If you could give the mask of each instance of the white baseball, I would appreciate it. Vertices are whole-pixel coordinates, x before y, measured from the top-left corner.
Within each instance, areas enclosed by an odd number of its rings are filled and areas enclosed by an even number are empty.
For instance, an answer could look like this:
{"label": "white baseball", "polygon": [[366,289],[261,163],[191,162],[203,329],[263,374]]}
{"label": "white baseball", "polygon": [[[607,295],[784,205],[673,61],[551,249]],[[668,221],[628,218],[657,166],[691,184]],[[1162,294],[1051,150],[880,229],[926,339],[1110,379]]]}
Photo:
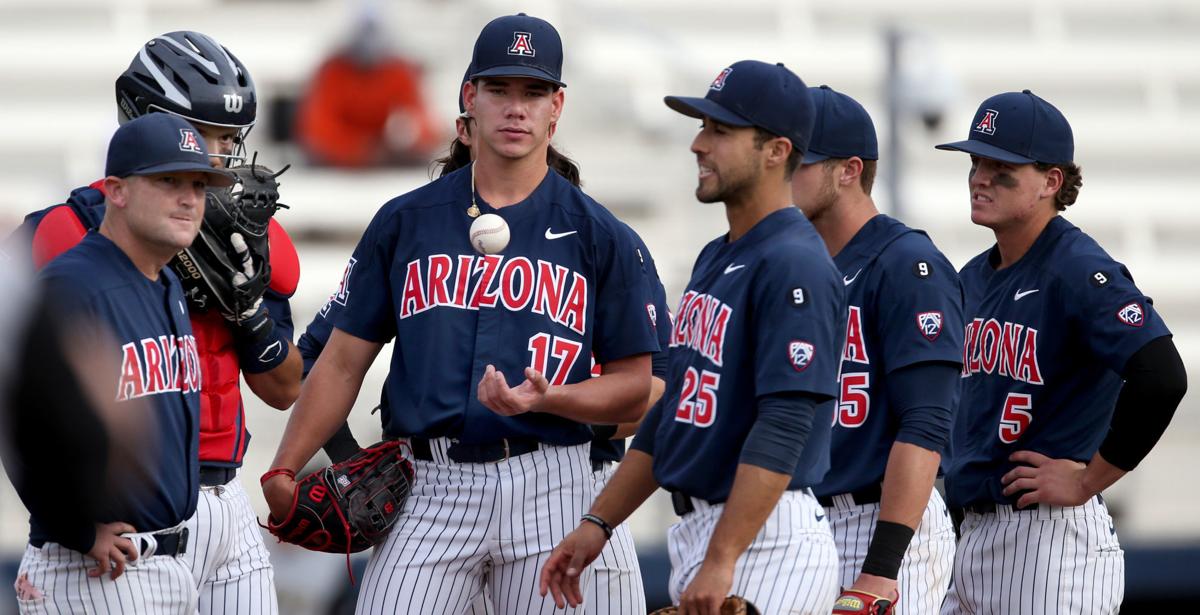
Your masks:
{"label": "white baseball", "polygon": [[488,213],[480,216],[472,223],[469,233],[471,245],[482,254],[495,254],[501,252],[508,245],[510,238],[510,230],[506,221],[498,215]]}

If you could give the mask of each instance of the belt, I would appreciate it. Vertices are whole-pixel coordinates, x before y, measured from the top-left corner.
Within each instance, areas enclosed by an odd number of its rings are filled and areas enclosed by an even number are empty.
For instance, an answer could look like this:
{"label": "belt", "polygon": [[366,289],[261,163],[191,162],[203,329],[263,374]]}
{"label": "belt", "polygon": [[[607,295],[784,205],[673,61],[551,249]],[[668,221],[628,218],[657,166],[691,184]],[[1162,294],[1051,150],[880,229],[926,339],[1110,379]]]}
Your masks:
{"label": "belt", "polygon": [[200,471],[200,482],[201,486],[209,487],[225,485],[231,481],[236,477],[237,468],[213,466],[201,466]]}
{"label": "belt", "polygon": [[[849,495],[855,505],[863,505],[879,503],[881,501],[882,489],[881,484],[877,483],[849,493],[840,495]],[[834,495],[829,495],[825,496],[817,496],[818,503],[824,507],[832,507]]]}
{"label": "belt", "polygon": [[959,514],[969,512],[977,514],[995,514],[998,510],[1027,511],[1033,511],[1038,509],[1039,505],[1035,503],[1020,509],[1014,504],[1008,504],[991,501],[976,501],[955,510]]}
{"label": "belt", "polygon": [[681,517],[694,512],[695,508],[690,496],[678,491],[671,491],[671,499],[674,512]]}
{"label": "belt", "polygon": [[600,472],[606,469],[612,462],[607,460],[600,460],[593,459],[591,462],[592,472]]}
{"label": "belt", "polygon": [[[172,530],[153,533],[157,547],[151,556],[169,556],[174,557],[186,553],[189,536],[189,527],[178,531]],[[144,556],[150,545],[146,539],[139,537],[137,547],[140,554]],[[31,540],[30,545],[38,549],[44,547],[45,541],[39,540]]]}
{"label": "belt", "polygon": [[[505,460],[509,458],[539,450],[540,444],[537,440],[529,438],[506,438],[497,442],[481,444],[466,444],[459,442],[454,442],[447,448],[446,453],[450,460],[459,463],[491,463]],[[421,438],[410,438],[409,444],[415,458],[424,461],[433,461],[431,445],[430,440]]]}

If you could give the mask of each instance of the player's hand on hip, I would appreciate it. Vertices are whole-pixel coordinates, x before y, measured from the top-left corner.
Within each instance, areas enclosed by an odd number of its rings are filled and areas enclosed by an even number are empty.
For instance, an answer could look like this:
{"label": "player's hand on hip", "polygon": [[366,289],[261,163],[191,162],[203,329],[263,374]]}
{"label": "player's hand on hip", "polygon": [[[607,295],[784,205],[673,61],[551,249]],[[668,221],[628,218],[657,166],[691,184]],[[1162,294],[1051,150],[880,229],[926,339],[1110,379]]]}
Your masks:
{"label": "player's hand on hip", "polygon": [[123,574],[127,562],[135,561],[138,556],[138,549],[130,539],[120,536],[125,533],[132,533],[138,531],[131,524],[120,522],[96,524],[96,531],[95,540],[92,549],[86,554],[96,561],[96,566],[87,570],[88,577],[100,577],[109,572],[110,579],[115,580]]}
{"label": "player's hand on hip", "polygon": [[497,370],[492,365],[488,365],[477,387],[478,398],[485,407],[503,416],[513,416],[538,409],[544,399],[549,388],[549,382],[540,372],[532,368],[525,368],[526,380],[516,387],[509,387],[503,374]]}
{"label": "player's hand on hip", "polygon": [[734,570],[734,564],[727,565],[716,563],[706,559],[698,572],[684,591],[680,598],[679,611],[680,615],[720,615],[721,606],[725,599],[730,593],[732,585]]}
{"label": "player's hand on hip", "polygon": [[263,493],[270,512],[271,519],[277,522],[283,522],[291,511],[295,500],[295,493],[297,484],[294,478],[284,474],[279,474],[271,477],[262,484]]}
{"label": "player's hand on hip", "polygon": [[607,542],[603,529],[592,523],[584,522],[560,542],[542,568],[539,586],[541,597],[551,593],[557,607],[563,608],[567,606],[576,607],[583,603],[580,579],[586,567],[598,557]]}
{"label": "player's hand on hip", "polygon": [[1025,492],[1018,500],[1016,504],[1019,509],[1035,503],[1064,506],[1077,506],[1086,503],[1094,494],[1089,492],[1084,486],[1083,479],[1087,467],[1085,463],[1067,459],[1056,459],[1031,451],[1018,451],[1009,456],[1010,461],[1021,464],[1001,477],[1005,495],[1012,495],[1019,492]]}

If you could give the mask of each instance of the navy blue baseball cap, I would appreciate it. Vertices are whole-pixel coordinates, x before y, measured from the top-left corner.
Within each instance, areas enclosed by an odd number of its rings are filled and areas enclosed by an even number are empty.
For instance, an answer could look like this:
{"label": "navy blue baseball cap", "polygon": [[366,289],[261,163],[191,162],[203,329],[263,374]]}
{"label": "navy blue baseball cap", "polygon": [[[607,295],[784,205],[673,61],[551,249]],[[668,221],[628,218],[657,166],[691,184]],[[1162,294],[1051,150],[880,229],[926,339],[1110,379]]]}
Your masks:
{"label": "navy blue baseball cap", "polygon": [[865,160],[878,160],[878,143],[873,121],[863,106],[848,95],[835,91],[826,85],[810,88],[816,112],[816,117],[810,145],[803,159],[803,164],[810,164],[829,159],[843,159],[855,157]]}
{"label": "navy blue baseball cap", "polygon": [[483,77],[529,77],[549,82],[560,87],[566,87],[561,78],[563,55],[561,38],[555,28],[547,21],[521,13],[515,15],[499,17],[485,25],[475,43],[471,65],[474,69],[468,77],[472,80]]}
{"label": "navy blue baseball cap", "polygon": [[938,145],[936,149],[961,151],[981,157],[1014,164],[1024,164],[1036,162],[1053,164],[1073,162],[1073,133],[1064,115],[1055,107],[1029,90],[995,95],[985,100],[977,109],[968,140]]}
{"label": "navy blue baseball cap", "polygon": [[210,175],[209,185],[226,188],[234,183],[234,175],[211,166],[205,142],[197,130],[187,121],[180,117],[167,113],[149,113],[132,120],[120,126],[111,139],[108,148],[105,172],[106,176],[123,177],[172,172],[200,172]]}
{"label": "navy blue baseball cap", "polygon": [[743,60],[723,69],[712,82],[704,98],[675,96],[666,96],[664,101],[668,107],[682,114],[696,118],[709,118],[722,124],[737,127],[757,127],[790,140],[795,150],[803,154],[808,148],[814,125],[815,113],[812,96],[802,79],[781,63],[773,64],[751,60]]}

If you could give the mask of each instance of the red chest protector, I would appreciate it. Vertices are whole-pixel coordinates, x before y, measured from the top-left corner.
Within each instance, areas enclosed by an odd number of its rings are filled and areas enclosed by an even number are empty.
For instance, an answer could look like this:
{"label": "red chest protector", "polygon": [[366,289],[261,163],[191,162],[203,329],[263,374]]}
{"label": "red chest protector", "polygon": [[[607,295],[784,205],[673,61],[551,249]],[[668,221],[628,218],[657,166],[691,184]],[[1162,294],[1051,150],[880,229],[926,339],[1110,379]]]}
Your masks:
{"label": "red chest protector", "polygon": [[[221,315],[215,309],[204,313],[191,313],[191,321],[200,356],[202,381],[200,415],[200,460],[217,465],[236,466],[241,464],[249,437],[245,427],[244,412],[240,391],[240,370],[230,331]],[[35,266],[39,269],[51,260],[75,245],[86,235],[87,229],[71,206],[63,205],[51,209],[41,220],[34,233],[32,246]],[[284,229],[273,219],[269,222],[268,239],[270,247],[271,279],[268,289],[289,298],[297,288],[299,276],[299,260],[294,244]],[[100,189],[99,182],[91,186]]]}

